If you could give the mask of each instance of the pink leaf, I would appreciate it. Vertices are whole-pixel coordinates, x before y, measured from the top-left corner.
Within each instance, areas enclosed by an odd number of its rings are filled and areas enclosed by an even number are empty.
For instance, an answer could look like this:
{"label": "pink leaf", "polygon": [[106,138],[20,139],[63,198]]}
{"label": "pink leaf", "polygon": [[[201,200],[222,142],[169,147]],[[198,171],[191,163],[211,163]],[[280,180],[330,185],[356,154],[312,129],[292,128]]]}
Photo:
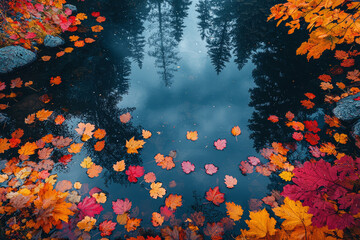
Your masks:
{"label": "pink leaf", "polygon": [[189,173],[194,171],[195,167],[194,164],[193,164],[189,161],[183,161],[181,165],[183,170],[186,174],[190,174]]}
{"label": "pink leaf", "polygon": [[257,157],[251,156],[249,157],[248,158],[248,159],[251,165],[255,166],[260,163],[260,161]]}
{"label": "pink leaf", "polygon": [[116,199],[118,200],[116,202],[112,202],[112,207],[115,213],[120,215],[125,213],[126,212],[130,211],[132,204],[129,200],[130,199],[125,198],[125,200]]}
{"label": "pink leaf", "polygon": [[96,214],[100,214],[103,209],[103,207],[99,204],[97,203],[95,198],[91,197],[85,197],[82,202],[81,201],[78,205],[78,209],[80,210],[80,216],[79,214],[80,219],[82,219],[86,216],[94,217]]}
{"label": "pink leaf", "polygon": [[206,164],[205,166],[205,170],[208,175],[212,175],[216,173],[218,171],[218,167],[214,166],[216,165],[210,164]]}
{"label": "pink leaf", "polygon": [[222,150],[226,148],[226,143],[227,143],[226,139],[218,139],[218,140],[214,142],[214,146],[215,146],[217,150]]}
{"label": "pink leaf", "polygon": [[253,166],[248,163],[249,162],[242,161],[239,166],[240,170],[241,170],[242,174],[252,173],[253,171]]}
{"label": "pink leaf", "polygon": [[32,32],[28,32],[25,36],[25,39],[31,39],[36,37],[36,34]]}

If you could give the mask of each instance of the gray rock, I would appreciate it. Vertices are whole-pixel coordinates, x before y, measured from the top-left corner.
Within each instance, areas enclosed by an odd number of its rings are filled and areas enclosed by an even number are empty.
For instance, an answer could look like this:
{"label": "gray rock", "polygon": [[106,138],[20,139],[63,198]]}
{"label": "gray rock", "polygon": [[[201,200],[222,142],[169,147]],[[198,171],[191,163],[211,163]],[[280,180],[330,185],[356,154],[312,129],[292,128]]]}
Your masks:
{"label": "gray rock", "polygon": [[337,105],[333,110],[333,112],[337,118],[347,121],[350,120],[354,120],[360,118],[360,101],[355,101],[354,99],[358,97],[360,97],[360,93],[358,93],[358,94],[341,99],[337,104]]}
{"label": "gray rock", "polygon": [[36,59],[36,54],[31,51],[24,48],[20,46],[6,46],[8,47],[0,48],[0,73],[6,73],[11,71],[15,69],[16,68],[23,66],[32,62]]}
{"label": "gray rock", "polygon": [[77,7],[71,4],[65,4],[64,7],[65,9],[68,8],[73,11],[72,12],[72,13],[76,13],[77,11]]}
{"label": "gray rock", "polygon": [[358,135],[360,135],[360,120],[359,120],[354,124],[353,129],[353,134]]}
{"label": "gray rock", "polygon": [[54,36],[50,35],[47,35],[44,40],[44,45],[47,47],[56,47],[64,44],[65,42],[64,40],[59,37]]}

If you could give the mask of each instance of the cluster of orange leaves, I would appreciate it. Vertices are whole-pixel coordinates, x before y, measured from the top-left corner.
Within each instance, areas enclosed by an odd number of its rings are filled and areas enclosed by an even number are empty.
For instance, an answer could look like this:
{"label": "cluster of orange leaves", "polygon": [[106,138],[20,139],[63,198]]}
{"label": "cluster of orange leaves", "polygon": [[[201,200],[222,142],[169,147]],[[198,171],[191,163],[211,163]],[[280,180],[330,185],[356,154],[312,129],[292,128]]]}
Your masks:
{"label": "cluster of orange leaves", "polygon": [[301,24],[304,22],[310,33],[309,39],[301,44],[296,53],[299,54],[307,54],[307,58],[319,58],[325,50],[333,50],[337,44],[347,43],[348,44],[355,42],[359,44],[360,42],[359,35],[360,37],[360,3],[356,1],[340,0],[287,0],[285,3],[276,5],[271,8],[271,14],[268,18],[268,20],[273,19],[278,20],[278,26],[282,21],[286,21],[286,25],[291,29],[287,33],[292,34],[295,30],[300,28]]}

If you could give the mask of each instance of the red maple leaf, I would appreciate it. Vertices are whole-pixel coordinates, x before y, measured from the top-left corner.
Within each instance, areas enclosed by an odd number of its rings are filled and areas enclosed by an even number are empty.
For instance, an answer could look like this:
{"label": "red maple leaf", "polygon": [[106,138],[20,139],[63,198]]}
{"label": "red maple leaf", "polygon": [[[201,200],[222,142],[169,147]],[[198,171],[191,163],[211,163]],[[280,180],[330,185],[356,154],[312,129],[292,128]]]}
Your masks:
{"label": "red maple leaf", "polygon": [[307,132],[305,135],[305,137],[306,141],[310,143],[311,145],[315,145],[318,144],[318,143],[320,139],[320,137],[316,134],[310,133],[312,132]]}
{"label": "red maple leaf", "polygon": [[305,126],[308,130],[309,131],[314,132],[312,133],[316,133],[320,131],[322,129],[318,128],[318,124],[316,120],[312,120],[314,121],[306,121],[302,122],[306,125]]}
{"label": "red maple leaf", "polygon": [[138,178],[144,175],[144,167],[140,166],[129,166],[128,170],[125,171],[126,175],[128,175],[128,179],[131,183],[132,182],[136,183],[138,181],[137,177]]}
{"label": "red maple leaf", "polygon": [[59,162],[64,164],[65,165],[66,165],[70,162],[73,155],[69,154],[67,155],[62,156],[59,160]]}
{"label": "red maple leaf", "polygon": [[85,197],[82,202],[81,201],[78,205],[78,210],[79,208],[80,212],[79,218],[81,219],[85,217],[86,216],[93,217],[97,214],[100,214],[103,209],[103,207],[99,204],[97,203],[95,198],[91,197]]}
{"label": "red maple leaf", "polygon": [[217,186],[213,189],[209,188],[209,190],[210,191],[206,192],[206,199],[211,202],[218,206],[222,203],[224,202],[224,193],[221,193],[218,186]]}

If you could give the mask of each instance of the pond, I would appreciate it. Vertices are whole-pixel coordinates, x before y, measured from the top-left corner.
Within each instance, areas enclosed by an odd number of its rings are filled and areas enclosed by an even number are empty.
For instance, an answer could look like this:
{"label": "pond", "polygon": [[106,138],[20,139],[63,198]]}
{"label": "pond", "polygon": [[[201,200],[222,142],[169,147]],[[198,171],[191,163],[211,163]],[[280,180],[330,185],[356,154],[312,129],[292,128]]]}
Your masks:
{"label": "pond", "polygon": [[[308,62],[304,56],[296,56],[294,52],[307,35],[301,31],[289,36],[286,30],[266,20],[270,9],[277,1],[187,0],[111,0],[103,1],[75,2],[79,12],[85,12],[88,16],[93,11],[99,11],[106,19],[103,30],[98,36],[97,41],[51,62],[38,61],[17,71],[0,77],[6,82],[19,76],[25,82],[34,81],[32,88],[24,88],[16,101],[3,114],[4,136],[19,128],[29,128],[24,122],[25,117],[44,108],[63,115],[66,120],[61,127],[45,123],[36,123],[27,134],[35,139],[50,133],[56,136],[68,136],[81,143],[80,138],[74,130],[80,122],[94,124],[97,128],[106,129],[105,149],[96,153],[91,146],[82,148],[81,153],[74,155],[71,162],[64,166],[60,164],[54,168],[59,180],[81,181],[84,197],[94,186],[99,188],[108,195],[98,222],[108,219],[116,222],[116,216],[112,209],[112,201],[127,198],[132,202],[131,217],[142,218],[142,232],[160,232],[150,224],[152,212],[159,212],[169,194],[182,195],[182,206],[177,210],[172,221],[180,225],[195,211],[203,212],[207,222],[217,222],[226,216],[226,205],[216,206],[205,199],[205,193],[218,185],[226,200],[241,205],[244,211],[243,219],[247,219],[250,211],[257,208],[255,199],[259,200],[270,194],[272,189],[280,189],[284,183],[278,176],[266,177],[258,173],[243,175],[239,168],[239,163],[251,156],[259,158],[263,164],[268,161],[261,156],[261,149],[268,147],[274,142],[291,142],[290,128],[274,124],[268,120],[269,115],[284,116],[289,111],[305,119],[319,120],[319,125],[323,124],[323,116],[330,110],[315,98],[316,108],[309,110],[304,109],[300,103],[310,88],[315,95],[320,95],[319,83],[314,80],[328,68],[332,60]],[[143,166],[146,173],[153,172],[166,190],[166,197],[154,199],[149,196],[150,184],[141,179],[136,183],[129,183],[125,172],[115,172],[112,165],[121,160],[125,160],[127,166],[134,165]],[[131,138],[140,139],[142,129],[150,130],[152,134],[138,154],[130,154],[126,152],[125,142]],[[176,151],[175,168],[166,170],[157,165],[154,158],[158,153],[169,155],[171,151]],[[80,164],[89,155],[93,162],[104,168],[99,177],[90,178]],[[229,240],[247,226],[244,221],[237,221],[235,227],[225,233],[224,238]],[[110,239],[136,236],[137,232],[128,232],[119,224]],[[291,158],[302,162],[308,155],[299,144]],[[195,165],[195,171],[186,175],[181,168],[182,161],[189,161]],[[225,174],[237,178],[237,185],[233,188],[227,188],[224,182]],[[219,139],[226,139],[227,143],[225,150],[216,150],[213,142]],[[205,174],[205,164],[214,164],[219,170],[213,175]],[[49,85],[50,77],[61,76],[62,84],[55,86]],[[187,131],[198,131],[197,141],[191,141],[186,138]],[[119,116],[129,112],[132,117],[129,123],[121,123]],[[60,49],[40,49],[40,55],[53,55]],[[240,126],[241,134],[235,138],[230,132],[234,126]],[[77,239],[73,230],[67,230],[62,237]],[[46,104],[39,98],[46,94],[52,99]],[[94,231],[92,239],[100,239],[101,235]],[[82,36],[87,34],[87,28],[76,35]],[[74,34],[65,32],[65,39]],[[73,43],[67,41],[68,47]]]}

